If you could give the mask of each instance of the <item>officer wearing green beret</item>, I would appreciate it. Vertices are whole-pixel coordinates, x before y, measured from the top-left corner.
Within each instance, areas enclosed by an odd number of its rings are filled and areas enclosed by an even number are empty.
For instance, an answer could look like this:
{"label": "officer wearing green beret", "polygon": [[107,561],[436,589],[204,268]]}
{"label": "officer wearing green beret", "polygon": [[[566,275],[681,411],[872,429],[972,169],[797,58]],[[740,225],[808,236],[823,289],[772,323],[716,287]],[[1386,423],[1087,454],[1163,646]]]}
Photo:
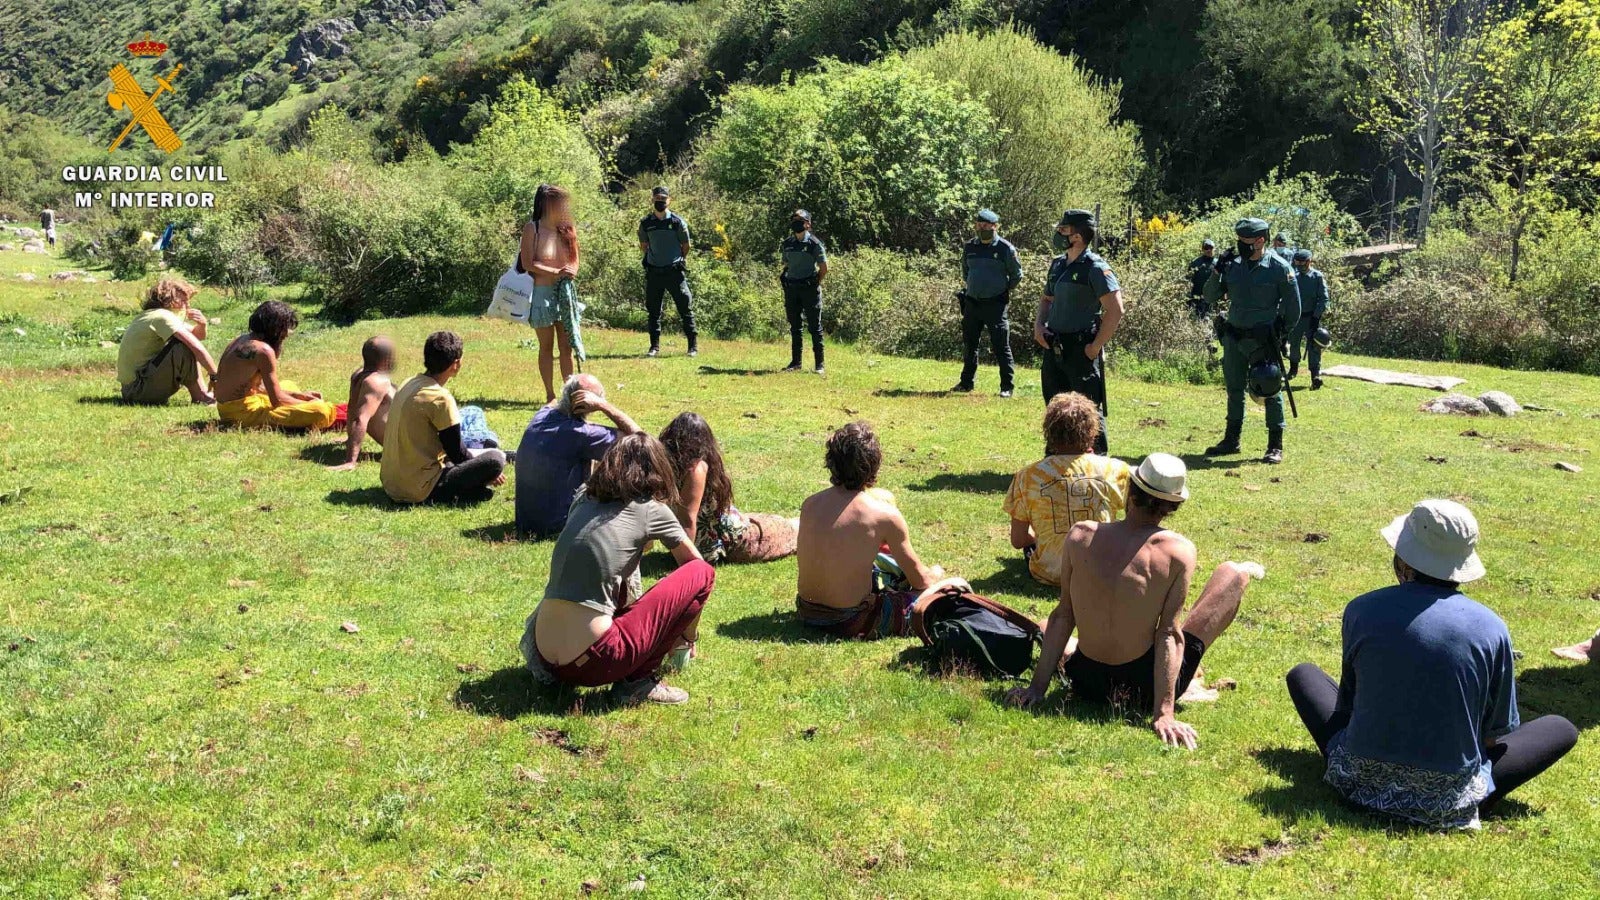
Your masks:
{"label": "officer wearing green beret", "polygon": [[1066,210],[1057,226],[1052,245],[1063,253],[1052,260],[1035,322],[1035,341],[1046,350],[1041,365],[1041,381],[1046,404],[1059,392],[1079,392],[1094,402],[1101,412],[1101,427],[1095,451],[1103,455],[1109,450],[1106,425],[1107,399],[1102,350],[1115,335],[1124,311],[1119,282],[1104,259],[1089,249],[1096,232],[1094,214],[1083,209]]}
{"label": "officer wearing green beret", "polygon": [[986,329],[989,333],[991,349],[998,365],[1001,385],[1000,396],[1007,399],[1012,396],[1014,385],[1013,358],[1009,340],[1008,308],[1011,290],[1022,280],[1023,272],[1015,247],[1008,241],[998,236],[999,215],[992,210],[982,209],[975,215],[975,237],[964,244],[961,266],[964,287],[958,295],[962,315],[963,369],[953,392],[969,392],[973,390],[978,363],[978,347],[980,336]]}
{"label": "officer wearing green beret", "polygon": [[686,272],[686,260],[690,246],[690,233],[685,221],[676,213],[669,211],[670,193],[665,186],[657,186],[652,190],[653,212],[643,218],[638,227],[638,238],[645,274],[645,294],[650,345],[647,355],[655,358],[659,353],[664,293],[672,296],[687,338],[689,357],[697,356],[697,333]]}
{"label": "officer wearing green beret", "polygon": [[785,300],[786,313],[791,335],[791,362],[783,371],[799,371],[802,367],[802,319],[811,336],[816,374],[825,374],[823,340],[821,321],[822,299],[820,285],[828,273],[827,253],[824,243],[811,232],[812,217],[805,209],[797,209],[790,218],[791,235],[780,243],[780,255],[783,265],[780,278]]}
{"label": "officer wearing green beret", "polygon": [[1304,314],[1290,334],[1289,378],[1298,374],[1302,343],[1306,345],[1306,355],[1311,378],[1311,390],[1319,390],[1323,383],[1320,377],[1322,348],[1313,337],[1321,326],[1329,305],[1330,294],[1327,280],[1323,273],[1312,267],[1313,253],[1308,249],[1302,248],[1295,251],[1293,261],[1296,282]]}
{"label": "officer wearing green beret", "polygon": [[1290,235],[1285,232],[1280,232],[1273,238],[1271,252],[1278,256],[1286,263],[1292,264],[1294,250],[1290,246]]}
{"label": "officer wearing green beret", "polygon": [[[1226,317],[1219,316],[1216,325],[1223,349],[1222,365],[1227,394],[1226,433],[1222,441],[1206,450],[1208,457],[1240,453],[1240,439],[1244,417],[1246,384],[1251,367],[1275,359],[1275,347],[1301,318],[1301,305],[1296,282],[1289,265],[1266,247],[1270,228],[1265,221],[1248,217],[1235,224],[1238,253],[1219,268],[1207,282],[1205,296],[1213,305],[1225,294],[1230,298]],[[1285,420],[1282,395],[1280,390],[1264,399],[1268,432],[1268,450],[1261,461],[1274,464],[1282,461]]]}

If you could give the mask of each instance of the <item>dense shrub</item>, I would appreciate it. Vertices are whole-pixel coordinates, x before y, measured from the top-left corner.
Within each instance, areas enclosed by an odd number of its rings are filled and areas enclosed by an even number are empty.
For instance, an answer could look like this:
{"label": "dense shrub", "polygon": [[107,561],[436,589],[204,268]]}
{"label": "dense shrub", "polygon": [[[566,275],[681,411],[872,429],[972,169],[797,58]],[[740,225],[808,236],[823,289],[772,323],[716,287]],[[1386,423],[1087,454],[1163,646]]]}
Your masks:
{"label": "dense shrub", "polygon": [[866,244],[909,250],[931,250],[959,233],[977,206],[996,193],[995,156],[1002,133],[983,104],[959,96],[953,86],[892,60],[869,67],[833,65],[786,88],[745,87],[737,90],[702,148],[703,169],[719,189],[751,204],[760,218],[750,226],[780,234],[788,211],[802,205],[813,213],[818,229],[841,249]]}
{"label": "dense shrub", "polygon": [[1100,80],[1086,71],[1075,57],[1061,55],[1013,27],[989,32],[965,31],[949,34],[933,45],[906,53],[906,63],[914,70],[962,85],[969,94],[982,100],[1006,136],[998,147],[996,193],[982,200],[1000,211],[1014,242],[1041,249],[1048,247],[1052,228],[1065,208],[1093,208],[1098,201],[1107,221],[1125,220],[1128,195],[1142,168],[1137,130],[1131,123],[1117,121],[1120,86]]}

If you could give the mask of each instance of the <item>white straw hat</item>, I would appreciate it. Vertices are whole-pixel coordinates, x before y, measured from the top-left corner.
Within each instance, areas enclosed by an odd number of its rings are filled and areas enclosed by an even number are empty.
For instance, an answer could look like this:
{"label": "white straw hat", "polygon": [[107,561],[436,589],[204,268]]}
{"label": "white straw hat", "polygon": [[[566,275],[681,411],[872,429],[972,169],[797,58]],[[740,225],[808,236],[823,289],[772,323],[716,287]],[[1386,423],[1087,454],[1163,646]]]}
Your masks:
{"label": "white straw hat", "polygon": [[1476,551],[1480,528],[1473,514],[1464,505],[1445,499],[1428,499],[1420,502],[1408,513],[1395,518],[1381,533],[1400,559],[1416,571],[1435,578],[1458,583],[1465,583],[1484,577],[1485,569]]}
{"label": "white straw hat", "polygon": [[1174,502],[1188,501],[1190,495],[1186,485],[1186,467],[1183,461],[1177,457],[1166,453],[1152,453],[1146,457],[1131,474],[1131,480],[1147,493],[1157,498]]}

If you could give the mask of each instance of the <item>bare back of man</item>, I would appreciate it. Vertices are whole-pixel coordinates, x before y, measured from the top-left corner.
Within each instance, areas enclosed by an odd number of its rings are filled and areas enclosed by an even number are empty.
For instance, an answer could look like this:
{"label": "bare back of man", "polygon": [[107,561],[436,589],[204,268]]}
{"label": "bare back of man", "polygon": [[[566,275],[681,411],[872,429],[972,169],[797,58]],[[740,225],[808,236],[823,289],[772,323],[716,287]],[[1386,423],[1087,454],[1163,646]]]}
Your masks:
{"label": "bare back of man", "polygon": [[359,370],[352,374],[352,387],[348,405],[350,421],[355,421],[365,416],[363,433],[372,438],[381,446],[384,442],[387,419],[395,390],[388,372],[369,372],[363,377],[358,378],[364,370]]}
{"label": "bare back of man", "polygon": [[248,333],[237,337],[222,353],[213,385],[214,394],[219,404],[236,401],[255,393],[265,393],[274,407],[296,402],[321,399],[317,393],[293,393],[283,390],[279,382],[277,355],[270,345]]}
{"label": "bare back of man", "polygon": [[872,594],[872,564],[884,544],[900,565],[913,588],[923,590],[938,580],[941,572],[924,567],[912,549],[905,520],[894,505],[872,490],[854,491],[835,486],[814,495],[803,502],[797,539],[798,594],[813,603],[840,609],[855,607]]}
{"label": "bare back of man", "polygon": [[1153,647],[1164,612],[1173,596],[1181,609],[1196,564],[1194,544],[1178,533],[1156,526],[1134,526],[1122,521],[1111,523],[1083,522],[1072,528],[1065,549],[1070,579],[1067,590],[1078,631],[1078,651],[1099,662],[1115,666],[1138,659]]}

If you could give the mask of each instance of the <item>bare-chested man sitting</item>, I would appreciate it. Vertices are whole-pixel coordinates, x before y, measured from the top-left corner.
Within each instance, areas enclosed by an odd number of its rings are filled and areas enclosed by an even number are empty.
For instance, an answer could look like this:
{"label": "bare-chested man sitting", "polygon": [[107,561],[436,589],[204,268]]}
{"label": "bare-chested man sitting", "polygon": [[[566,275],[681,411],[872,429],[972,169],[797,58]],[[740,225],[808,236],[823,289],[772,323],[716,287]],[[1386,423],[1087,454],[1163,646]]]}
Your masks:
{"label": "bare-chested man sitting", "polygon": [[379,335],[368,339],[362,346],[362,367],[351,374],[347,425],[346,458],[342,464],[328,467],[332,471],[352,471],[357,467],[365,437],[371,436],[381,447],[384,438],[391,402],[395,392],[391,377],[395,364],[395,348],[392,339]]}
{"label": "bare-chested man sitting", "polygon": [[300,391],[292,382],[280,380],[279,363],[284,342],[298,325],[298,314],[283,301],[266,301],[250,315],[248,332],[236,338],[221,354],[213,386],[219,416],[223,421],[246,427],[324,430],[334,426],[338,412],[334,404],[323,400],[320,394]]}
{"label": "bare-chested man sitting", "polygon": [[1024,708],[1042,700],[1076,629],[1079,644],[1062,669],[1079,699],[1153,706],[1153,727],[1164,743],[1192,749],[1198,744],[1195,729],[1175,719],[1175,704],[1196,676],[1203,654],[1234,620],[1251,577],[1264,575],[1258,564],[1224,562],[1215,570],[1189,615],[1179,622],[1196,564],[1195,548],[1188,539],[1160,524],[1188,498],[1185,466],[1179,458],[1160,453],[1149,455],[1132,475],[1125,519],[1115,523],[1080,522],[1070,530],[1062,557],[1061,602],[1050,616],[1032,684],[1012,691],[1008,699]]}
{"label": "bare-chested man sitting", "polygon": [[838,637],[872,639],[909,633],[908,609],[921,593],[953,584],[968,590],[965,580],[944,577],[941,568],[924,566],[912,549],[908,526],[887,492],[874,488],[881,462],[881,450],[870,424],[857,421],[838,429],[827,442],[825,461],[833,487],[811,496],[802,505],[797,543],[798,577],[796,604],[800,621]]}

